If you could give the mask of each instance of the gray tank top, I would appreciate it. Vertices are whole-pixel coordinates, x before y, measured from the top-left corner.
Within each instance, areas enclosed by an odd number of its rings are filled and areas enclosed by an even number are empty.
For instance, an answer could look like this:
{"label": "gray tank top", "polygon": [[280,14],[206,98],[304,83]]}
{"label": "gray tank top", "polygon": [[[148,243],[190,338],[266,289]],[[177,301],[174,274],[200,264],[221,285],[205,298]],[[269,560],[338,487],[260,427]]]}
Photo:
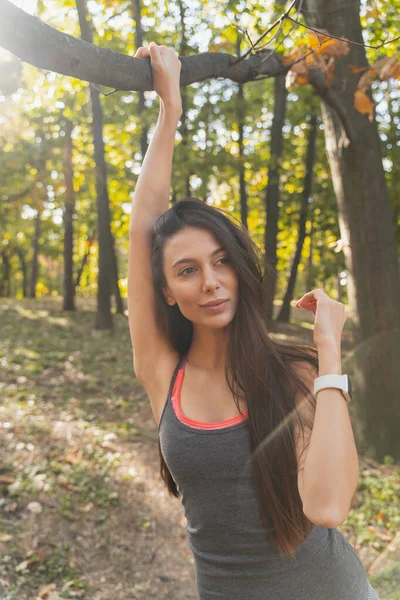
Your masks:
{"label": "gray tank top", "polygon": [[323,528],[315,525],[297,552],[295,560],[279,556],[272,543],[267,540],[257,504],[255,482],[252,475],[250,441],[247,425],[247,416],[210,424],[199,423],[184,416],[180,407],[180,391],[187,357],[182,357],[174,372],[159,424],[159,435],[161,452],[180,493],[186,519],[189,545],[193,553],[198,600],[366,600],[378,597],[372,594],[366,571],[355,550],[336,528]]}

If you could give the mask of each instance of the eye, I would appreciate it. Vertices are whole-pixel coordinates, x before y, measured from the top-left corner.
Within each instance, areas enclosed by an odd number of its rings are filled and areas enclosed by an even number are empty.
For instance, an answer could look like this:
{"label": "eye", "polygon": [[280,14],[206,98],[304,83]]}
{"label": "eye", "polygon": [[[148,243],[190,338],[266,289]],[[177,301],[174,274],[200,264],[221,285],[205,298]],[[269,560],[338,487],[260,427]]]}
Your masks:
{"label": "eye", "polygon": [[[180,272],[178,276],[186,276],[191,274],[191,272],[189,272],[189,269],[193,269],[193,267],[187,267]],[[223,264],[230,262],[230,258],[226,256],[219,259],[217,262],[218,263],[223,260]]]}
{"label": "eye", "polygon": [[[193,269],[193,267],[188,267],[184,269],[179,273],[179,276],[183,275],[187,274],[186,273],[189,269]],[[188,274],[190,274],[189,272]]]}

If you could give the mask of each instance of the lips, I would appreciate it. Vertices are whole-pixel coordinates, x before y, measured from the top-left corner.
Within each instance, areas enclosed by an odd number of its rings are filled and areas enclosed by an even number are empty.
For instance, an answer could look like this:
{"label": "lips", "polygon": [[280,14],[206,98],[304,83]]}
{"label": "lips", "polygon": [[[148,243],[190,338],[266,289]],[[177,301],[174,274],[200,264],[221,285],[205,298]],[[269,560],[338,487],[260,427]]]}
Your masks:
{"label": "lips", "polygon": [[212,301],[200,306],[205,307],[218,306],[228,301],[226,300],[228,299],[221,299],[213,301]]}

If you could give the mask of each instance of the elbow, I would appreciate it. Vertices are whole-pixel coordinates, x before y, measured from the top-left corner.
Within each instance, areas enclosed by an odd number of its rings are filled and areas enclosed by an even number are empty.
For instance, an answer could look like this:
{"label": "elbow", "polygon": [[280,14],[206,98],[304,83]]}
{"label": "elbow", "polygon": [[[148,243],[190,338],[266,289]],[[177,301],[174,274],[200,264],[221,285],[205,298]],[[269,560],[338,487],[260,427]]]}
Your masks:
{"label": "elbow", "polygon": [[315,510],[309,511],[303,508],[303,511],[306,517],[314,524],[321,527],[328,528],[333,528],[337,527],[343,523],[347,518],[349,510],[345,511],[337,507],[330,507],[324,510]]}

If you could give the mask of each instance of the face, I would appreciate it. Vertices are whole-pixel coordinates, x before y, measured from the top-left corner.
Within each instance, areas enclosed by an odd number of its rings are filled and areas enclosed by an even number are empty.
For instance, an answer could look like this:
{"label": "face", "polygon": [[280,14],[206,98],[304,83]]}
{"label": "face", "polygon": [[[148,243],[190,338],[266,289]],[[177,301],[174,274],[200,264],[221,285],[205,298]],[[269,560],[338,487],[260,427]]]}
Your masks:
{"label": "face", "polygon": [[[226,327],[232,320],[236,312],[238,291],[238,278],[226,251],[221,247],[221,243],[208,230],[192,227],[186,227],[169,239],[164,248],[164,272],[168,286],[164,290],[164,295],[169,305],[178,304],[180,310],[184,316],[195,324],[203,325],[214,328]],[[213,308],[207,308],[202,306],[209,302],[222,299],[226,300],[221,306]]]}

